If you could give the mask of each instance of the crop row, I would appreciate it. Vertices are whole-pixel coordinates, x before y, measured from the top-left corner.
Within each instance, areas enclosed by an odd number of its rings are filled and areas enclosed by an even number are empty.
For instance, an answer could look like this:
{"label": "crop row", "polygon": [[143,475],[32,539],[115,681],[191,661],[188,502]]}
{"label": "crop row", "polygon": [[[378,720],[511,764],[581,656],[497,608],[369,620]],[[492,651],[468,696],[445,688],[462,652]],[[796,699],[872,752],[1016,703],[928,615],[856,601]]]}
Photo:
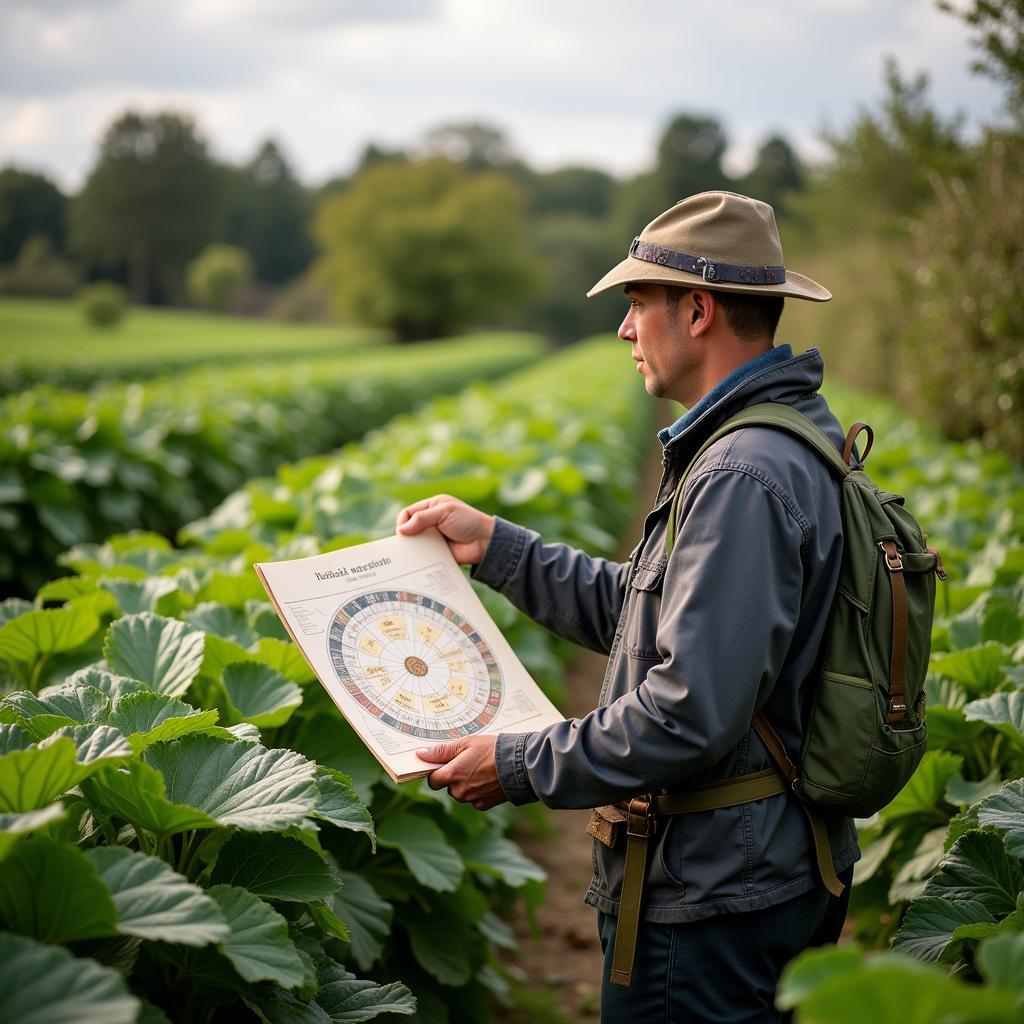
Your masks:
{"label": "crop row", "polygon": [[880,1024],[885,1021],[1002,1022],[1024,1018],[1024,607],[1024,473],[1006,457],[973,444],[948,444],[886,404],[839,392],[831,400],[842,421],[867,420],[875,429],[876,441],[866,468],[879,485],[903,494],[940,551],[950,580],[940,586],[927,685],[928,752],[908,786],[874,818],[859,823],[863,856],[855,875],[852,908],[858,939],[877,947],[892,940],[893,952],[864,953],[855,945],[809,953],[790,968],[781,991],[785,1007],[797,1006],[803,1024]]}
{"label": "crop row", "polygon": [[71,388],[87,388],[99,382],[135,380],[217,364],[224,368],[245,363],[267,363],[335,356],[386,343],[386,333],[374,329],[315,324],[286,324],[270,320],[147,307],[132,307],[124,323],[113,331],[88,326],[72,302],[0,297],[0,395],[43,384]]}
{"label": "crop row", "polygon": [[[0,1018],[20,1019],[25,1010],[98,1023],[259,1019],[272,1024],[365,1020],[383,1012],[412,1013],[424,1022],[487,1021],[505,986],[493,950],[515,943],[499,912],[517,898],[541,899],[543,874],[503,835],[515,813],[508,807],[481,814],[417,783],[393,785],[338,714],[287,638],[250,568],[254,560],[304,554],[390,532],[400,504],[441,489],[599,552],[610,553],[633,505],[638,461],[650,410],[615,345],[588,342],[495,386],[477,385],[457,397],[443,398],[331,456],[307,460],[243,488],[208,519],[186,531],[191,543],[180,549],[149,533],[74,548],[65,560],[77,573],[42,587],[33,605],[13,598],[0,605],[0,656],[7,664],[9,695],[0,702],[0,923]],[[523,623],[503,600],[487,594],[488,604],[526,664],[553,682],[565,652],[543,630]]]}
{"label": "crop row", "polygon": [[196,370],[181,376],[128,385],[110,384],[82,393],[39,387],[5,399],[0,406],[0,585],[9,593],[29,594],[54,573],[56,555],[72,545],[132,529],[147,529],[170,536],[184,523],[204,513],[250,477],[270,471],[278,464],[337,447],[434,394],[455,391],[475,378],[496,377],[539,356],[540,341],[527,335],[483,335],[408,349],[377,348],[368,353],[292,362]]}

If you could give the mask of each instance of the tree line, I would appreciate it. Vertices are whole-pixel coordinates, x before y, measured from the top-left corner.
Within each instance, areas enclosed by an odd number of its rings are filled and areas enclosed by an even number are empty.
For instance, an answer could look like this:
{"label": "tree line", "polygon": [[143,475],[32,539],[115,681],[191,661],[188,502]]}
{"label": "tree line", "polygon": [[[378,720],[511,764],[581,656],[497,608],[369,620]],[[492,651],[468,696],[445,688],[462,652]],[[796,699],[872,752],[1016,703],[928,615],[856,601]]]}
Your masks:
{"label": "tree line", "polygon": [[404,151],[367,145],[352,173],[311,188],[300,182],[280,144],[266,139],[249,161],[238,166],[219,162],[189,116],[172,110],[149,115],[129,110],[108,127],[82,190],[69,197],[43,174],[11,167],[0,170],[0,265],[7,265],[5,291],[66,295],[80,279],[108,278],[127,285],[134,303],[180,304],[188,301],[188,265],[215,243],[245,251],[257,286],[256,309],[276,290],[290,284],[284,310],[300,316],[310,292],[324,291],[341,317],[391,326],[402,339],[444,334],[474,323],[511,322],[541,329],[567,341],[608,322],[586,311],[582,295],[644,222],[679,196],[709,188],[739,188],[772,202],[803,185],[802,169],[790,144],[778,134],[766,140],[750,173],[734,180],[721,165],[729,141],[718,119],[682,112],[665,126],[652,170],[624,182],[597,168],[577,166],[542,172],[520,159],[499,127],[478,123],[441,124]]}

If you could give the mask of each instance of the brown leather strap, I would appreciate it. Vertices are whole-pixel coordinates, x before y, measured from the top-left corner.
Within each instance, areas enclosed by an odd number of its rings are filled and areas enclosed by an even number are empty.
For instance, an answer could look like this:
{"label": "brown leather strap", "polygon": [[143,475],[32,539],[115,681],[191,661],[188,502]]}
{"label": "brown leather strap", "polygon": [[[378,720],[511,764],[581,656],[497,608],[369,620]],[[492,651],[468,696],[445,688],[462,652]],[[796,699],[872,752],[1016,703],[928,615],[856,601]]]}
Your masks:
{"label": "brown leather strap", "polygon": [[[834,896],[841,895],[845,887],[838,878],[834,868],[826,824],[822,816],[802,800],[798,800],[811,832],[819,874],[827,891]],[[779,772],[786,780],[790,788],[794,789],[799,779],[797,768],[789,757],[781,740],[769,720],[759,711],[754,717],[752,724],[776,765]]]}
{"label": "brown leather strap", "polygon": [[872,429],[868,424],[858,421],[852,425],[847,434],[843,452],[843,460],[847,466],[851,465],[854,443],[861,432],[866,431],[868,436],[867,445],[859,457],[859,463],[863,466],[872,447],[874,435]]}
{"label": "brown leather strap", "polygon": [[643,894],[649,841],[654,836],[655,824],[651,797],[645,796],[629,800],[627,815],[627,844],[619,912],[610,973],[611,984],[628,987],[631,981]]}
{"label": "brown leather strap", "polygon": [[910,724],[910,714],[906,701],[906,669],[908,638],[908,621],[907,598],[902,558],[893,540],[882,540],[879,545],[884,553],[892,591],[892,649],[891,654],[889,700],[886,723],[892,726]]}

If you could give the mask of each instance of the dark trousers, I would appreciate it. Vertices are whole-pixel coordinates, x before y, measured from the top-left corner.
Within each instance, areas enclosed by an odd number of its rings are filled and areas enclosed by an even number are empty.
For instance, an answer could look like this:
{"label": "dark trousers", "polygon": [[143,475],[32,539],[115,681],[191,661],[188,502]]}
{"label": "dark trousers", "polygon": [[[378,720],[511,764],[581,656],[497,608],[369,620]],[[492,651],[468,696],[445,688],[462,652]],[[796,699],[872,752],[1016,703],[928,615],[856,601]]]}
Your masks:
{"label": "dark trousers", "polygon": [[685,924],[658,924],[641,921],[631,987],[610,985],[609,977],[617,918],[599,912],[598,924],[604,959],[601,998],[601,1024],[778,1024],[786,1018],[774,1008],[775,989],[784,966],[807,947],[837,942],[842,929],[848,904],[852,868],[839,874],[846,887],[843,896],[834,898],[822,887],[761,911],[723,915]]}

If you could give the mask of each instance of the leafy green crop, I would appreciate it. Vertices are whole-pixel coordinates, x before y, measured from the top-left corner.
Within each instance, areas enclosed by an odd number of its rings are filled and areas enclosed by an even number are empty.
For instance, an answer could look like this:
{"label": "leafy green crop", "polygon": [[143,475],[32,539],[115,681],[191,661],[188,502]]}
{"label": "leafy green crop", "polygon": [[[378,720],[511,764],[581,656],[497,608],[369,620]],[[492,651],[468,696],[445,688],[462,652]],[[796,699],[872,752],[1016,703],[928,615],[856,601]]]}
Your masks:
{"label": "leafy green crop", "polygon": [[[77,574],[45,585],[32,603],[13,599],[0,604],[0,656],[8,669],[0,713],[0,933],[0,1019],[153,1021],[262,1020],[272,1023],[366,1020],[382,1012],[410,1013],[427,1022],[492,1020],[491,1004],[505,984],[493,965],[493,949],[515,944],[499,913],[516,898],[541,899],[544,875],[504,834],[517,817],[507,805],[483,815],[418,782],[395,786],[340,716],[286,636],[250,566],[254,560],[302,554],[391,532],[401,502],[443,489],[608,555],[631,509],[650,411],[616,345],[597,341],[568,351],[497,386],[479,386],[396,420],[364,442],[287,468],[234,494],[210,519],[187,529],[181,549],[150,533],[112,537],[103,545],[79,545],[64,559]],[[553,688],[569,650],[491,593],[487,605],[533,673]]]}
{"label": "leafy green crop", "polygon": [[100,540],[116,531],[145,528],[169,535],[254,475],[267,472],[279,463],[333,448],[432,395],[457,389],[474,379],[497,376],[536,358],[542,348],[535,337],[497,334],[440,342],[400,351],[377,346],[369,353],[256,366],[196,370],[180,377],[130,385],[106,385],[83,394],[39,387],[5,399],[0,407],[0,585],[9,593],[31,593],[53,573],[56,554],[75,543]]}

